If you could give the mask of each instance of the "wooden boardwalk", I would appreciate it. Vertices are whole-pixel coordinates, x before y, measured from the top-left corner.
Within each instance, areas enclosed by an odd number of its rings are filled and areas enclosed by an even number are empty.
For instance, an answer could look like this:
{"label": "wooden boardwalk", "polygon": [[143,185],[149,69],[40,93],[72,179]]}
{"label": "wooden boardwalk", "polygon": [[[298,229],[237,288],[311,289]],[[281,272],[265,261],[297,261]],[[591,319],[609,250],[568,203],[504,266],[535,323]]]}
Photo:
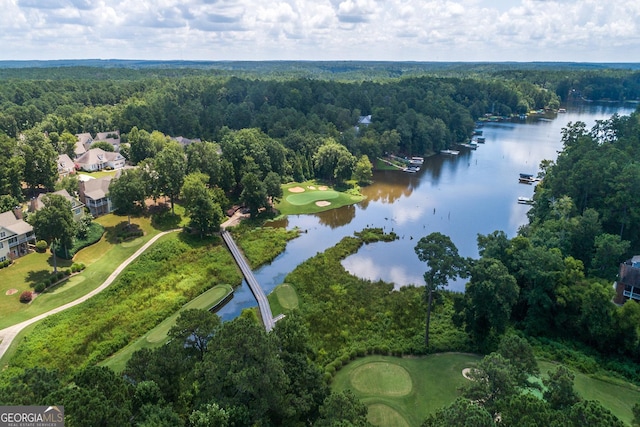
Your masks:
{"label": "wooden boardwalk", "polygon": [[269,332],[273,329],[275,322],[270,307],[269,303],[263,290],[257,281],[250,268],[246,260],[240,251],[229,232],[224,229],[221,230],[221,235],[226,244],[239,267],[258,303],[261,315],[266,331]]}

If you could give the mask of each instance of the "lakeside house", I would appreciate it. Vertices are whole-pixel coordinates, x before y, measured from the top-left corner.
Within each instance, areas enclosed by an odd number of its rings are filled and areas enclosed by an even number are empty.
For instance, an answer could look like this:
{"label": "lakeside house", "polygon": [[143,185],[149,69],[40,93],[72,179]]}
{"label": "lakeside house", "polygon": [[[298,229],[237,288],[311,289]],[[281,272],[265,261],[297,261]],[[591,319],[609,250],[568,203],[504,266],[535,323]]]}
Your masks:
{"label": "lakeside house", "polygon": [[640,255],[636,255],[630,259],[620,264],[618,279],[614,284],[614,288],[616,292],[614,299],[615,304],[624,304],[627,300],[631,299],[635,301],[640,301]]}
{"label": "lakeside house", "polygon": [[35,244],[36,237],[32,226],[23,220],[22,210],[18,207],[11,210],[0,214],[0,262],[10,259],[15,259],[29,253],[29,244]]}

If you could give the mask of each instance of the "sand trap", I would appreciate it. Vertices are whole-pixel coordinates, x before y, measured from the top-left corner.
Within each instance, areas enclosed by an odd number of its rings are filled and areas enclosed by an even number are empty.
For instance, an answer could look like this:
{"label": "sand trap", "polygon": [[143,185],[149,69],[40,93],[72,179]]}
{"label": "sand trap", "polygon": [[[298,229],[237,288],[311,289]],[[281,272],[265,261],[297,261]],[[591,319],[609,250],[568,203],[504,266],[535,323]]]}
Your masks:
{"label": "sand trap", "polygon": [[18,292],[18,289],[10,289],[6,291],[6,295],[12,295]]}
{"label": "sand trap", "polygon": [[305,191],[305,189],[301,187],[297,186],[298,187],[293,187],[287,190],[290,192],[295,193],[301,193]]}
{"label": "sand trap", "polygon": [[331,205],[331,203],[327,201],[316,201],[315,204],[320,207],[325,207]]}
{"label": "sand trap", "polygon": [[328,189],[328,187],[326,186],[320,186],[319,185],[318,190],[323,191],[329,190]]}
{"label": "sand trap", "polygon": [[470,376],[470,375],[472,368],[466,368],[462,370],[462,375],[468,380],[474,381],[473,380]]}
{"label": "sand trap", "polygon": [[311,185],[306,187],[309,189],[314,190],[317,188],[315,186]]}

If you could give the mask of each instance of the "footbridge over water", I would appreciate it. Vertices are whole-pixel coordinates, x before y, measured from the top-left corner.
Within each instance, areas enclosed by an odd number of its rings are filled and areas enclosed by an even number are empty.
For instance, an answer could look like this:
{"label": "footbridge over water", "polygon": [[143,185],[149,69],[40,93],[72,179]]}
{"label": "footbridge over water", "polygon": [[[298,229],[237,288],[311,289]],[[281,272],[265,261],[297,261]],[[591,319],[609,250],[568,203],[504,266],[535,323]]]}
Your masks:
{"label": "footbridge over water", "polygon": [[275,324],[268,300],[261,286],[257,281],[244,257],[237,246],[230,233],[223,228],[220,233],[236,262],[240,268],[245,279],[258,303],[259,308],[264,325],[267,332],[271,331]]}

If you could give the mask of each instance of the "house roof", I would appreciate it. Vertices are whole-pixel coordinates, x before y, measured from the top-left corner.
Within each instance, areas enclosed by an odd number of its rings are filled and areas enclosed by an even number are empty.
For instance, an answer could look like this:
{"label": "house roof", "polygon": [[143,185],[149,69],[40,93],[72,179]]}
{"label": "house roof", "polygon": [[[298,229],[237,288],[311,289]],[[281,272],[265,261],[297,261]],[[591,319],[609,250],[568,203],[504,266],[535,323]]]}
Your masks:
{"label": "house roof", "polygon": [[83,204],[79,200],[70,195],[66,189],[61,190],[50,193],[42,193],[34,200],[30,210],[32,211],[36,211],[44,207],[43,199],[46,195],[51,194],[61,195],[71,203],[73,209]]}
{"label": "house roof", "polygon": [[75,169],[75,164],[67,154],[63,154],[58,156],[58,171],[63,171],[71,169]]}
{"label": "house roof", "polygon": [[200,138],[191,139],[180,136],[176,137],[171,137],[171,139],[176,141],[180,144],[185,147],[190,144],[193,143],[201,142]]}
{"label": "house roof", "polygon": [[89,198],[93,200],[103,199],[108,193],[109,188],[112,178],[111,176],[101,178],[89,180],[84,182],[84,190],[85,198]]}
{"label": "house roof", "polygon": [[33,227],[23,220],[16,217],[13,211],[8,211],[0,214],[0,226],[17,235],[25,234],[29,233],[33,231]]}
{"label": "house roof", "polygon": [[101,164],[106,163],[112,161],[124,159],[120,153],[112,152],[106,152],[99,148],[94,148],[86,152],[79,157],[76,162],[80,165],[93,164]]}
{"label": "house roof", "polygon": [[367,115],[365,116],[360,116],[358,122],[359,124],[363,124],[367,125],[372,123],[372,117],[371,115]]}

